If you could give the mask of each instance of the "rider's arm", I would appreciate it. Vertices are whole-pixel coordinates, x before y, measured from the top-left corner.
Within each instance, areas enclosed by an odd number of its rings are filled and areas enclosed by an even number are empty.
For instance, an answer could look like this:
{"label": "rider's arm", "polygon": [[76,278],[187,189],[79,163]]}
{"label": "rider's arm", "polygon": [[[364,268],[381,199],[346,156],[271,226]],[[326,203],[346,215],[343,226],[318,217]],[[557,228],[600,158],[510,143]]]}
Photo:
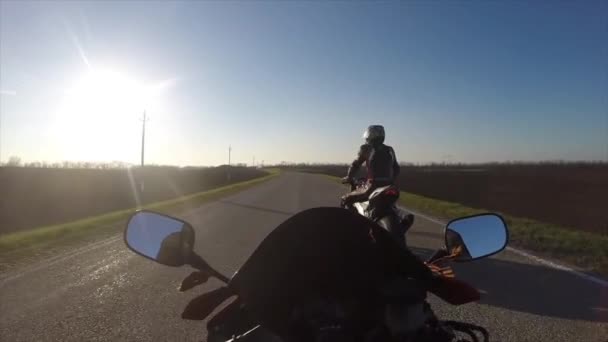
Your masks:
{"label": "rider's arm", "polygon": [[348,170],[346,178],[352,178],[357,171],[358,171],[361,166],[366,160],[368,158],[370,147],[369,145],[362,145],[359,150],[357,157],[351,164],[351,165]]}
{"label": "rider's arm", "polygon": [[392,167],[393,169],[393,177],[396,178],[399,176],[400,172],[400,166],[397,159],[396,155],[393,149],[391,147],[391,152],[393,155],[394,162]]}

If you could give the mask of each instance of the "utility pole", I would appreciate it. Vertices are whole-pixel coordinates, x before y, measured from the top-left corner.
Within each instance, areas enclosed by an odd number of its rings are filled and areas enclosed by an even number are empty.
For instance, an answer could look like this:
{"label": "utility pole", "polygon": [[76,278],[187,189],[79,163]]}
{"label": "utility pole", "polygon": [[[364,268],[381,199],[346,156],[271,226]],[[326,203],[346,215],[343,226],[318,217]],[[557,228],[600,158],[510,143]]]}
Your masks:
{"label": "utility pole", "polygon": [[253,167],[255,167],[255,156],[253,156],[252,168]]}
{"label": "utility pole", "polygon": [[[142,132],[141,153],[141,162],[142,172],[143,172],[144,162],[145,152],[145,135],[146,123],[148,120],[146,115],[146,111],[144,110],[143,114],[142,125]],[[142,195],[143,195],[144,189],[144,184],[143,173],[142,174],[142,176],[140,184],[140,190]]]}
{"label": "utility pole", "polygon": [[141,153],[141,167],[145,166],[144,165],[145,149],[145,134],[147,118],[146,116],[146,112],[145,109],[143,113],[142,126],[142,134]]}
{"label": "utility pole", "polygon": [[2,141],[2,132],[1,134],[2,126],[2,113],[0,110],[0,168],[2,165],[2,157],[1,153]]}
{"label": "utility pole", "polygon": [[231,180],[231,174],[230,170],[231,160],[231,149],[232,151],[231,145],[229,145],[228,152],[228,162],[227,177],[227,181],[230,182]]}

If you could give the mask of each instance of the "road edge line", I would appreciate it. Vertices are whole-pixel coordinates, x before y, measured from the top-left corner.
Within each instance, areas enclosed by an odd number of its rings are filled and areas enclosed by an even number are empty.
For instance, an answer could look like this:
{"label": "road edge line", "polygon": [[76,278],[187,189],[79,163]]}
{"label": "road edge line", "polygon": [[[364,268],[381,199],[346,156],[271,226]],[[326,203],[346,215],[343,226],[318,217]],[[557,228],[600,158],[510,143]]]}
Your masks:
{"label": "road edge line", "polygon": [[[591,282],[603,287],[608,287],[608,280],[603,279],[577,270],[571,267],[536,256],[530,253],[513,247],[507,246],[506,249],[513,253],[531,260],[548,267],[570,273],[580,278]],[[402,206],[397,206],[400,208],[415,215],[442,226],[444,226],[448,223],[440,220]],[[340,179],[335,176],[324,174],[320,174],[330,178],[336,181]]]}
{"label": "road edge line", "polygon": [[[513,247],[507,246],[506,250],[514,253],[520,256],[527,258],[540,264],[551,268],[567,272],[591,282],[604,287],[608,287],[608,281],[585,273],[568,266],[542,258],[525,251]],[[400,208],[423,218],[429,221],[440,225],[444,226],[448,223],[437,219],[405,207],[400,206]]]}

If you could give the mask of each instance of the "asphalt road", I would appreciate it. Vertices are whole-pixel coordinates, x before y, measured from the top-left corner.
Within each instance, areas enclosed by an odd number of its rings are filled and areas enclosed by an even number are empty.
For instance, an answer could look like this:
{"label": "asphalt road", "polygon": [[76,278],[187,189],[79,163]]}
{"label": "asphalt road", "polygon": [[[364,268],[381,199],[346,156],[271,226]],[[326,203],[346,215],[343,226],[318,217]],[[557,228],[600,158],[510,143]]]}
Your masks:
{"label": "asphalt road", "polygon": [[[178,268],[164,267],[135,255],[124,246],[121,235],[0,276],[0,341],[201,341],[206,334],[204,323],[180,319],[181,310],[196,295],[218,286],[218,282],[214,281],[185,293],[176,290],[182,280],[191,270],[186,267]],[[489,329],[493,341],[608,341],[608,289],[566,272],[548,268],[511,252],[504,252],[494,257],[476,262],[460,264],[455,267],[457,276],[477,286],[484,293],[481,302],[457,307],[449,306],[433,296],[429,300],[439,317],[477,323]],[[196,250],[224,274],[230,275],[243,263],[262,239],[276,226],[294,213],[311,207],[336,205],[345,188],[318,175],[288,173],[261,185],[218,202],[205,205],[182,216],[196,227],[197,239]],[[418,253],[425,255],[440,246],[442,226],[420,217],[410,232],[408,243]]]}

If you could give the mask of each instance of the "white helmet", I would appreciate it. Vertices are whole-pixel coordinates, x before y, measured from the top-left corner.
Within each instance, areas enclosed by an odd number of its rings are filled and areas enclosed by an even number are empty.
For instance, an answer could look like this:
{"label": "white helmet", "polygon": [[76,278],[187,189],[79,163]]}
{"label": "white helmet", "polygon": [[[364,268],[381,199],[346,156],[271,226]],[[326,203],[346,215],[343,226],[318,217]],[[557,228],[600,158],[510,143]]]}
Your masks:
{"label": "white helmet", "polygon": [[363,135],[363,137],[366,141],[368,143],[383,143],[385,138],[385,131],[383,126],[381,125],[370,125],[365,131]]}

